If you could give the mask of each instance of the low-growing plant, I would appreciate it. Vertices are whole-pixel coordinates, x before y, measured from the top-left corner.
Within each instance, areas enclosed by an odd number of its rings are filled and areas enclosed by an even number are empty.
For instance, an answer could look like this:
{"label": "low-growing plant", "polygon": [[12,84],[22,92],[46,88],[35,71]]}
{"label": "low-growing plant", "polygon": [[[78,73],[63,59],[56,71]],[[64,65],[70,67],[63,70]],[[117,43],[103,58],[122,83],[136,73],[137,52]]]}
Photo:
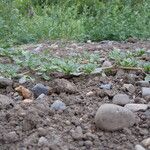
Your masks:
{"label": "low-growing plant", "polygon": [[143,66],[144,70],[146,73],[150,73],[150,63],[145,63]]}

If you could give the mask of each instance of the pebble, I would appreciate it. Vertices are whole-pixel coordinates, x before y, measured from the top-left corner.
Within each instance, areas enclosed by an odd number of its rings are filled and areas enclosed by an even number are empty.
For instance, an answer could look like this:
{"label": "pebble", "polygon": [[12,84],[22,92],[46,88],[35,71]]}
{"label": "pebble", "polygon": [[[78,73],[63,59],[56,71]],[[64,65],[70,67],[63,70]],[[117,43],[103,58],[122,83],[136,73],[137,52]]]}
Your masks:
{"label": "pebble", "polygon": [[136,120],[136,118],[133,112],[123,107],[113,104],[104,104],[102,105],[101,105],[96,113],[95,118],[95,122],[97,127],[101,129],[107,130],[108,131],[112,131],[122,129],[128,127],[129,127],[135,124]]}
{"label": "pebble", "polygon": [[124,107],[134,112],[141,111],[146,111],[148,109],[148,105],[144,104],[135,104],[131,103],[133,104],[129,103],[131,104],[126,104]]}
{"label": "pebble", "polygon": [[125,84],[124,83],[123,88],[125,88],[128,92],[133,93],[135,92],[135,87],[131,84]]}
{"label": "pebble", "polygon": [[150,137],[148,138],[143,140],[142,142],[143,146],[148,147],[150,146]]}
{"label": "pebble", "polygon": [[112,84],[101,84],[100,87],[102,89],[110,90],[112,88]]}
{"label": "pebble", "polygon": [[150,86],[150,82],[148,81],[138,81],[136,84],[142,87],[149,87]]}
{"label": "pebble", "polygon": [[135,146],[135,150],[146,150],[144,147],[138,144]]}
{"label": "pebble", "polygon": [[48,97],[48,96],[42,93],[42,94],[37,97],[36,100],[39,101],[43,101],[49,98]]}
{"label": "pebble", "polygon": [[56,111],[61,110],[65,110],[66,108],[66,107],[65,103],[61,102],[63,101],[57,100],[51,105],[51,109],[58,110]]}
{"label": "pebble", "polygon": [[48,140],[44,137],[43,136],[39,138],[38,144],[39,148],[41,146],[47,146],[48,144]]}
{"label": "pebble", "polygon": [[12,80],[7,78],[1,77],[0,78],[0,87],[3,88],[4,88],[8,86],[12,86],[13,82]]}
{"label": "pebble", "polygon": [[71,131],[73,139],[76,140],[81,140],[83,137],[83,132],[81,127],[79,126],[77,126],[75,130]]}
{"label": "pebble", "polygon": [[113,100],[112,100],[114,104],[121,105],[123,106],[131,102],[131,100],[130,100],[128,95],[124,94],[116,94],[113,98]]}
{"label": "pebble", "polygon": [[31,99],[25,99],[24,98],[23,103],[32,103],[34,101]]}
{"label": "pebble", "polygon": [[111,67],[112,65],[113,64],[109,61],[104,61],[104,64],[103,62],[102,67]]}
{"label": "pebble", "polygon": [[142,87],[142,95],[143,97],[148,96],[150,95],[150,88],[146,87]]}
{"label": "pebble", "polygon": [[93,142],[89,140],[88,140],[84,142],[84,145],[87,147],[91,147],[93,144]]}
{"label": "pebble", "polygon": [[43,93],[43,94],[48,95],[50,90],[51,89],[47,86],[42,85],[44,84],[39,83],[37,84],[32,88],[32,93],[33,91],[34,95],[36,98]]}
{"label": "pebble", "polygon": [[0,110],[3,109],[7,109],[12,107],[14,103],[14,101],[8,97],[4,95],[1,95],[0,93]]}
{"label": "pebble", "polygon": [[53,82],[53,88],[56,93],[64,93],[62,92],[73,94],[71,93],[76,93],[77,92],[77,88],[74,83],[67,81],[69,80],[63,79],[55,79]]}
{"label": "pebble", "polygon": [[90,92],[86,93],[86,96],[90,96],[88,97],[93,96],[95,95],[95,92],[92,91],[88,91]]}
{"label": "pebble", "polygon": [[24,76],[19,79],[19,84],[23,84],[27,82],[27,80],[26,76]]}
{"label": "pebble", "polygon": [[17,141],[18,140],[18,136],[15,131],[14,131],[7,133],[4,137],[4,138],[8,143],[12,143]]}

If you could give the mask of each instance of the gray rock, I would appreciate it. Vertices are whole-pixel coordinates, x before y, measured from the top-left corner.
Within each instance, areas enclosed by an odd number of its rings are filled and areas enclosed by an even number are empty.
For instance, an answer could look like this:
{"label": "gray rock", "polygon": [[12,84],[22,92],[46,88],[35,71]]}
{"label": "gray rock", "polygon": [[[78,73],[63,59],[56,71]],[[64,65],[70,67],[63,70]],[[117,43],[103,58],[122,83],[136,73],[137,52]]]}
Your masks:
{"label": "gray rock", "polygon": [[14,131],[7,133],[4,137],[5,141],[8,143],[12,143],[17,141],[18,140],[18,136],[15,131]]}
{"label": "gray rock", "polygon": [[38,145],[39,147],[44,146],[48,146],[48,140],[44,137],[43,136],[39,138]]}
{"label": "gray rock", "polygon": [[13,82],[12,80],[7,78],[1,77],[0,78],[0,87],[3,88],[4,88],[8,86],[12,86]]}
{"label": "gray rock", "polygon": [[130,100],[128,95],[124,94],[116,94],[113,98],[113,103],[118,105],[122,105],[123,106],[131,102],[131,100]]}
{"label": "gray rock", "polygon": [[144,104],[135,104],[131,103],[133,104],[126,104],[124,107],[134,112],[141,111],[146,111],[148,109],[148,105]]}
{"label": "gray rock", "polygon": [[61,102],[63,101],[57,100],[51,105],[51,109],[58,110],[65,110],[66,108],[66,107],[65,103]]}
{"label": "gray rock", "polygon": [[78,125],[76,129],[72,131],[72,136],[74,140],[81,140],[83,137],[83,132],[81,127],[79,126]]}
{"label": "gray rock", "polygon": [[138,144],[135,146],[135,150],[146,150],[144,147]]}
{"label": "gray rock", "polygon": [[20,84],[23,84],[27,82],[27,80],[26,76],[24,76],[20,78],[19,81]]}
{"label": "gray rock", "polygon": [[39,95],[43,94],[48,95],[49,94],[50,88],[47,86],[42,85],[44,84],[38,83],[40,84],[36,84],[32,89],[32,93],[33,92],[35,97],[37,98]]}
{"label": "gray rock", "polygon": [[110,90],[112,88],[112,84],[101,84],[100,87],[102,89]]}
{"label": "gray rock", "polygon": [[55,79],[53,82],[53,88],[56,93],[63,93],[64,92],[72,94],[72,93],[76,93],[77,91],[77,89],[74,83],[72,83],[65,79]]}
{"label": "gray rock", "polygon": [[133,93],[135,92],[135,87],[131,84],[125,84],[124,83],[123,88],[125,88],[128,92]]}
{"label": "gray rock", "polygon": [[137,83],[136,84],[142,87],[149,87],[150,86],[150,82],[148,81],[137,81]]}
{"label": "gray rock", "polygon": [[142,95],[143,97],[148,96],[150,95],[150,88],[146,87],[142,87]]}
{"label": "gray rock", "polygon": [[108,131],[112,131],[125,128],[134,125],[136,121],[136,117],[133,112],[123,107],[113,104],[105,104],[101,105],[96,114],[95,119],[96,126],[101,129],[108,130]]}
{"label": "gray rock", "polygon": [[146,54],[149,58],[150,56],[150,50],[148,50],[147,52],[146,50]]}
{"label": "gray rock", "polygon": [[37,101],[41,101],[41,102],[48,99],[48,96],[42,93],[42,94],[37,97],[36,99]]}
{"label": "gray rock", "polygon": [[113,64],[109,61],[104,61],[104,64],[103,62],[102,67],[111,67],[112,65]]}
{"label": "gray rock", "polygon": [[0,110],[3,109],[7,109],[12,107],[14,103],[14,101],[8,97],[4,95],[1,95],[0,93]]}
{"label": "gray rock", "polygon": [[143,140],[142,143],[145,147],[149,147],[150,145],[150,137],[148,138]]}

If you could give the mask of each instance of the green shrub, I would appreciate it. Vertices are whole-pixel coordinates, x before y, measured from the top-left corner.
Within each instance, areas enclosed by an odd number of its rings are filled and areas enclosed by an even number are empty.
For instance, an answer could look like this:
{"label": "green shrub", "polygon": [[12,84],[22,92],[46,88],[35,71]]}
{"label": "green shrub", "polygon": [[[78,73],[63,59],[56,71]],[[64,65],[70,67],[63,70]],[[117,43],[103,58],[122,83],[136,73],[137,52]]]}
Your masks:
{"label": "green shrub", "polygon": [[2,0],[0,3],[0,41],[1,47],[5,47],[10,46],[14,44],[19,44],[32,42],[36,42],[40,40],[63,39],[70,40],[74,40],[85,41],[89,39],[93,41],[108,40],[124,40],[130,37],[136,37],[142,39],[146,39],[150,37],[150,21],[149,23],[150,15],[149,11],[150,9],[150,0],[141,0],[143,1],[136,0],[136,2],[129,0],[124,1],[122,0],[105,1],[101,0],[72,0],[74,1],[66,0],[59,1],[57,0],[17,0]]}

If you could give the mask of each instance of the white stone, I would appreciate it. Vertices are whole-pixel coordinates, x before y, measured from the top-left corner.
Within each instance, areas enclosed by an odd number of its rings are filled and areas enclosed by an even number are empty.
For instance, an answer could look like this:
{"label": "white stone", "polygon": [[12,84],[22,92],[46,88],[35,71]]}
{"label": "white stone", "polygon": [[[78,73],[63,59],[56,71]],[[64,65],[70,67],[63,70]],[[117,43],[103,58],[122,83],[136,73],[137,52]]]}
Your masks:
{"label": "white stone", "polygon": [[135,147],[135,150],[147,150],[145,148],[140,145],[137,144]]}
{"label": "white stone", "polygon": [[135,92],[135,87],[131,84],[124,84],[123,86],[128,92],[133,93]]}
{"label": "white stone", "polygon": [[148,138],[143,140],[142,143],[145,147],[149,147],[150,145],[150,137]]}
{"label": "white stone", "polygon": [[144,104],[135,104],[131,103],[133,104],[126,104],[124,107],[134,112],[141,111],[146,111],[148,109],[148,105]]}
{"label": "white stone", "polygon": [[143,97],[148,96],[150,95],[150,88],[146,87],[142,87],[142,95]]}
{"label": "white stone", "polygon": [[123,106],[129,103],[130,103],[131,100],[130,100],[128,95],[124,94],[116,94],[113,98],[113,103],[118,105],[122,105]]}
{"label": "white stone", "polygon": [[133,112],[128,109],[125,108],[114,104],[105,104],[101,105],[96,114],[95,119],[96,126],[101,129],[108,130],[108,131],[112,131],[125,128],[131,126],[135,124],[136,118],[136,117]]}

